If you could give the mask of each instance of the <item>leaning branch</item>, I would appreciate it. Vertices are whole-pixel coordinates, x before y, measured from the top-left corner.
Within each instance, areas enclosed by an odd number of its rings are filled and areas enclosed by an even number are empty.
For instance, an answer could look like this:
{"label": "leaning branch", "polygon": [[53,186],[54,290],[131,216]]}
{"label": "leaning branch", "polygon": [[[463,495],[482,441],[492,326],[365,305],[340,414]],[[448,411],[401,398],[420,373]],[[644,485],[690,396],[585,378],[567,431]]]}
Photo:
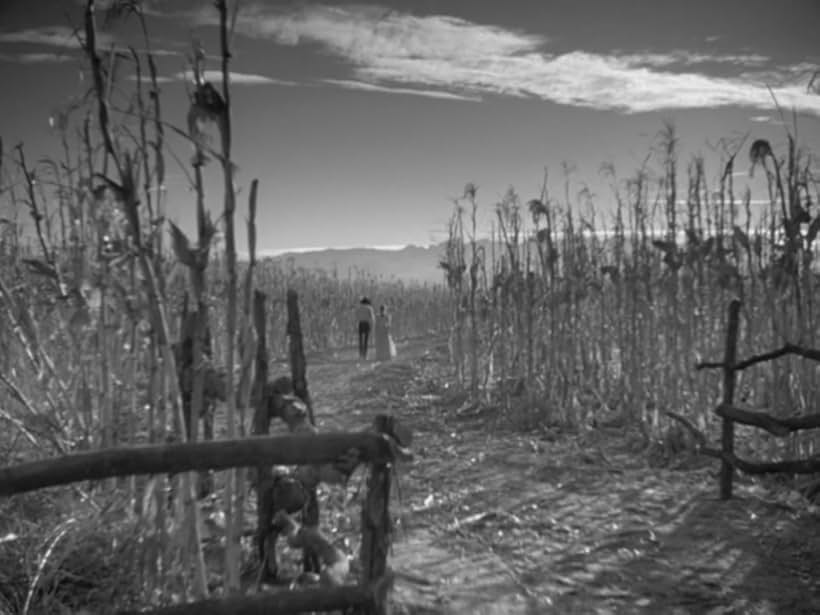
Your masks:
{"label": "leaning branch", "polygon": [[742,459],[731,453],[727,453],[719,449],[707,446],[706,437],[686,418],[673,412],[665,412],[666,415],[682,424],[693,436],[696,441],[696,451],[700,454],[721,460],[735,468],[748,474],[756,475],[774,473],[810,474],[820,472],[820,454],[806,459],[796,460],[789,460],[778,462],[753,462]]}
{"label": "leaning branch", "polygon": [[716,409],[716,413],[723,418],[728,418],[740,423],[761,428],[776,436],[783,437],[795,431],[807,429],[820,428],[820,414],[812,414],[799,417],[781,418],[776,418],[765,412],[756,411],[730,404],[720,404]]}
{"label": "leaning branch", "polygon": [[787,355],[791,354],[803,357],[811,360],[820,362],[820,350],[811,348],[802,347],[794,344],[786,343],[782,348],[766,353],[755,355],[734,365],[734,370],[737,371],[743,370],[755,364],[775,359]]}
{"label": "leaning branch", "polygon": [[[734,363],[732,367],[733,371],[741,371],[756,364],[776,359],[788,355],[796,355],[811,360],[820,362],[820,349],[809,348],[789,343],[786,343],[783,347],[766,353],[752,356],[742,361]],[[695,365],[695,370],[710,369],[720,369],[724,368],[724,362],[700,362]]]}

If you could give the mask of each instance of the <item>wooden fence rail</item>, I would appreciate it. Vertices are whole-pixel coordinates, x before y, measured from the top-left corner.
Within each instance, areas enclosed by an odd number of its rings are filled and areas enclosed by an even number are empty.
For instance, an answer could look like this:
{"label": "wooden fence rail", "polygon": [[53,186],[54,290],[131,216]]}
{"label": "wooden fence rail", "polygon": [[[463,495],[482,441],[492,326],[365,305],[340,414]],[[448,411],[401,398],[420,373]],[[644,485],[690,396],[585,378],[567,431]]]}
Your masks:
{"label": "wooden fence rail", "polygon": [[0,497],[76,482],[139,474],[163,474],[212,469],[220,470],[264,464],[277,465],[318,465],[332,463],[356,450],[362,463],[369,463],[367,490],[361,512],[361,577],[357,585],[285,591],[272,594],[209,600],[177,605],[143,613],[178,615],[198,613],[217,615],[263,613],[288,613],[350,609],[370,615],[380,615],[387,612],[387,595],[393,581],[387,563],[391,525],[388,505],[391,486],[391,464],[396,460],[396,448],[384,434],[359,432],[351,433],[298,434],[271,437],[252,437],[243,439],[132,447],[76,454],[0,468]]}
{"label": "wooden fence rail", "polygon": [[136,446],[67,455],[50,459],[25,463],[0,469],[0,496],[4,496],[82,481],[143,474],[170,474],[209,469],[222,470],[259,464],[278,465],[306,465],[332,463],[351,449],[359,450],[362,462],[387,463],[393,459],[391,444],[386,437],[373,433],[348,433],[301,434],[176,444]]}
{"label": "wooden fence rail", "polygon": [[732,497],[733,475],[735,469],[752,474],[787,472],[796,474],[820,472],[820,454],[805,459],[789,460],[777,462],[754,462],[738,458],[734,453],[734,424],[738,423],[761,428],[778,437],[783,437],[800,430],[820,428],[820,412],[799,417],[779,418],[768,411],[741,407],[733,402],[738,373],[754,365],[789,355],[794,355],[820,362],[820,350],[786,343],[782,348],[737,361],[737,348],[741,301],[735,300],[730,303],[728,313],[726,341],[723,362],[703,362],[696,365],[696,369],[721,369],[723,373],[723,397],[715,412],[722,418],[721,449],[716,449],[708,446],[706,437],[684,417],[672,412],[667,413],[670,417],[679,421],[696,437],[699,452],[721,459],[722,465],[720,476],[720,497],[725,500]]}
{"label": "wooden fence rail", "polygon": [[379,613],[378,605],[385,602],[392,579],[390,575],[370,585],[330,587],[319,587],[307,589],[296,589],[269,594],[261,594],[212,599],[165,607],[148,611],[119,611],[116,615],[278,615],[323,611],[333,611],[345,609],[360,609],[356,612]]}

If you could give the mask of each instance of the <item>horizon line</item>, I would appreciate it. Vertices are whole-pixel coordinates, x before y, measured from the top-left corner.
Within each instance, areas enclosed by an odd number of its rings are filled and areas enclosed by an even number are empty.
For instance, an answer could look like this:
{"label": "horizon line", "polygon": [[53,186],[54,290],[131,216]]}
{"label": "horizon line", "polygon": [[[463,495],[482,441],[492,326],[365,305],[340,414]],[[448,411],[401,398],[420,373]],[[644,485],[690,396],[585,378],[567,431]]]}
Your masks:
{"label": "horizon line", "polygon": [[[291,254],[302,254],[315,252],[336,251],[361,250],[398,251],[411,247],[429,248],[436,244],[429,242],[420,244],[418,243],[409,242],[400,244],[382,244],[366,245],[362,244],[354,245],[330,246],[313,246],[289,248],[278,248],[257,250],[257,258],[263,258],[276,257]],[[249,257],[247,251],[241,253],[245,258]]]}
{"label": "horizon line", "polygon": [[[322,252],[363,250],[396,252],[409,248],[417,248],[430,249],[446,243],[447,238],[437,242],[373,245],[319,246],[279,249],[266,249],[257,251],[257,259],[274,258],[289,255],[298,255]],[[604,239],[616,236],[618,232],[614,229],[598,229],[591,231],[585,228],[576,230],[584,237],[593,237]],[[662,228],[647,228],[646,233],[647,237],[654,239],[669,237],[669,230]],[[679,243],[687,239],[687,229],[684,225],[676,230],[676,241]],[[499,237],[489,234],[479,234],[475,241],[482,242],[490,241]],[[519,237],[522,246],[533,238],[531,233]],[[236,254],[240,260],[248,260],[248,251],[240,251]],[[624,229],[624,236],[631,236],[639,234],[637,230]],[[555,233],[554,237],[559,240],[563,238],[565,234],[563,230]],[[712,231],[703,233],[703,237],[709,237],[716,234],[717,228]],[[723,234],[730,234],[734,232],[733,227],[727,227]],[[756,227],[749,229],[753,235],[762,231]],[[470,239],[465,236],[465,245],[469,247]],[[741,226],[741,230],[746,230]]]}

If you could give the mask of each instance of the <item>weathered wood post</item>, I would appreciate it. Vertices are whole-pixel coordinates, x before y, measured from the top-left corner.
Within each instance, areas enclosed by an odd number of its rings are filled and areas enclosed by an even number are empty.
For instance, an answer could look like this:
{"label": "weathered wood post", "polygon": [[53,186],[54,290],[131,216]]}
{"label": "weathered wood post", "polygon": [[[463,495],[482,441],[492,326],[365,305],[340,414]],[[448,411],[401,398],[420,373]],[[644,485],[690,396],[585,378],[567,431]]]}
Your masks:
{"label": "weathered wood post", "polygon": [[[307,385],[306,366],[298,303],[298,294],[295,290],[287,289],[287,312],[288,316],[286,328],[288,337],[290,365],[294,394],[305,403],[310,424],[315,427],[315,419],[312,404]],[[314,486],[308,493],[308,501],[303,512],[303,524],[313,527],[318,527],[320,518],[317,490]],[[303,555],[304,570],[318,572],[319,562],[305,549]]]}
{"label": "weathered wood post", "polygon": [[[733,405],[736,380],[736,372],[735,368],[739,326],[740,301],[736,299],[729,304],[726,343],[723,364],[723,396],[722,405],[727,406]],[[728,457],[733,455],[734,447],[734,422],[731,418],[723,417],[722,422],[722,450],[724,457],[722,461],[720,477],[720,499],[731,499],[734,472],[733,465],[728,461]]]}
{"label": "weathered wood post", "polygon": [[[207,320],[205,302],[201,298],[202,294],[195,279],[197,310],[193,311],[189,310],[189,296],[187,290],[184,295],[182,311],[180,315],[179,339],[174,348],[178,382],[182,404],[182,411],[186,441],[196,441],[199,437],[199,423],[201,418],[203,439],[213,440],[214,403],[213,394],[209,395],[204,373],[204,359],[212,356],[211,338]],[[197,496],[202,499],[214,491],[214,477],[212,472],[205,471],[199,473],[197,481]],[[191,274],[196,279],[197,274]]]}
{"label": "weathered wood post", "polygon": [[365,586],[375,584],[371,607],[367,615],[389,615],[389,607],[387,598],[390,581],[388,574],[387,560],[392,532],[392,526],[389,511],[389,504],[391,484],[391,465],[380,462],[370,465],[366,499],[362,507],[361,527],[362,531],[362,540],[360,554],[362,575],[361,584]]}
{"label": "weathered wood post", "polygon": [[251,398],[254,411],[251,433],[255,435],[269,434],[269,420],[265,388],[269,373],[266,339],[266,316],[265,309],[266,294],[256,289],[253,296],[252,315],[257,338],[254,377],[251,390]]}
{"label": "weathered wood post", "polygon": [[298,304],[298,295],[296,291],[288,288],[287,295],[287,333],[289,341],[289,350],[292,381],[295,395],[305,403],[311,425],[315,426],[315,420],[311,401],[307,386],[306,367]]}
{"label": "weathered wood post", "polygon": [[[269,435],[270,419],[265,388],[268,378],[269,368],[266,341],[266,332],[265,293],[255,289],[253,299],[252,314],[257,337],[254,377],[251,396],[254,411],[251,431],[252,435]],[[255,485],[257,496],[257,552],[260,559],[260,579],[277,575],[275,555],[271,558],[267,553],[267,544],[273,516],[273,476],[270,466],[264,464],[256,467]]]}

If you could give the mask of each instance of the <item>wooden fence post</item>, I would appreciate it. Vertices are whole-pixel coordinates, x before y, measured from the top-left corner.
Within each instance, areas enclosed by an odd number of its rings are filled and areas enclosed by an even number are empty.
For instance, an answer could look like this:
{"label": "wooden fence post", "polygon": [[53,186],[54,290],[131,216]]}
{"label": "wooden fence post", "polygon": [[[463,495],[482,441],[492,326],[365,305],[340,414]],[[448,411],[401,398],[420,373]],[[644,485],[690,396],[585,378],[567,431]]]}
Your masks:
{"label": "wooden fence post", "polygon": [[374,463],[370,465],[366,499],[362,507],[362,541],[360,553],[362,568],[361,585],[377,586],[368,615],[388,615],[389,611],[386,588],[390,583],[386,576],[388,572],[387,560],[392,532],[392,525],[389,512],[389,504],[391,485],[391,465],[383,463]]}
{"label": "wooden fence post", "polygon": [[[265,389],[269,374],[266,325],[266,294],[258,290],[254,290],[252,309],[252,315],[257,338],[254,377],[251,397],[254,410],[251,431],[252,435],[269,435],[271,421]],[[260,562],[259,579],[277,575],[275,552],[272,556],[268,552],[268,537],[270,536],[274,505],[273,498],[273,474],[270,466],[263,464],[256,467],[255,487],[257,496],[257,523],[256,546]]]}
{"label": "wooden fence post", "polygon": [[309,421],[314,427],[316,424],[311,399],[308,391],[306,373],[306,365],[298,304],[298,295],[295,290],[287,289],[287,333],[289,341],[290,361],[292,379],[295,395],[303,401],[307,408]]}
{"label": "wooden fence post", "polygon": [[[737,348],[739,325],[740,301],[736,299],[731,302],[729,306],[725,350],[723,364],[723,396],[722,405],[729,406],[733,405],[736,381],[736,373],[735,366],[737,354]],[[731,499],[732,493],[734,467],[726,458],[734,453],[734,420],[724,417],[722,421],[722,436],[721,440],[724,457],[722,461],[720,477],[720,499]]]}

